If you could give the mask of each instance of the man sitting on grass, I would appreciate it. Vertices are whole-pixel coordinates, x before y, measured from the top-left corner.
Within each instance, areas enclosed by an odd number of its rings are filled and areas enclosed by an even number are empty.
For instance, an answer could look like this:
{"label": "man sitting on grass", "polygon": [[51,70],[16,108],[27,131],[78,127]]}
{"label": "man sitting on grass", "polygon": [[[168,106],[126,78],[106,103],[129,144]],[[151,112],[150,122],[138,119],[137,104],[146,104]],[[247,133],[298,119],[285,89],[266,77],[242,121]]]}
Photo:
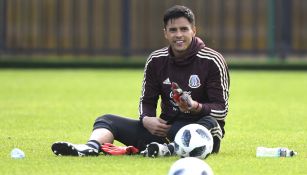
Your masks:
{"label": "man sitting on grass", "polygon": [[[202,40],[196,36],[196,31],[194,15],[190,9],[184,6],[175,5],[167,10],[164,15],[164,35],[170,46],[155,51],[150,54],[146,63],[144,71],[144,77],[142,85],[142,93],[140,98],[139,109],[140,116],[139,120],[108,114],[97,118],[94,124],[93,130],[88,142],[85,144],[74,144],[67,142],[57,142],[52,145],[52,151],[57,155],[86,156],[97,156],[101,150],[109,154],[127,154],[136,153],[140,149],[145,156],[152,157],[170,155],[174,153],[174,146],[173,141],[176,134],[179,129],[184,126],[193,123],[201,124],[207,128],[211,133],[214,140],[213,153],[218,153],[220,148],[220,143],[225,133],[224,128],[225,120],[228,110],[229,80],[229,75],[226,63],[222,55],[214,50],[205,46]],[[159,117],[156,115],[157,103],[160,96],[161,100],[161,113]],[[129,147],[117,147],[111,144],[115,139]]]}

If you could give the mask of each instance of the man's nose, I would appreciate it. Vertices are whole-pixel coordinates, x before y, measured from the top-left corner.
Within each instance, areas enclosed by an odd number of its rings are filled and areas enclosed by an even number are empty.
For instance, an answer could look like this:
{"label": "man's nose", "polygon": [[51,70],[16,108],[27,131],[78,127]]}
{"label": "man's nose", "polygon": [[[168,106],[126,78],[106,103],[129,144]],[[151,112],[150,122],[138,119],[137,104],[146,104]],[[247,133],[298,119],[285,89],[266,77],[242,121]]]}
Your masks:
{"label": "man's nose", "polygon": [[179,30],[178,29],[175,35],[177,37],[181,37],[182,36],[182,32]]}

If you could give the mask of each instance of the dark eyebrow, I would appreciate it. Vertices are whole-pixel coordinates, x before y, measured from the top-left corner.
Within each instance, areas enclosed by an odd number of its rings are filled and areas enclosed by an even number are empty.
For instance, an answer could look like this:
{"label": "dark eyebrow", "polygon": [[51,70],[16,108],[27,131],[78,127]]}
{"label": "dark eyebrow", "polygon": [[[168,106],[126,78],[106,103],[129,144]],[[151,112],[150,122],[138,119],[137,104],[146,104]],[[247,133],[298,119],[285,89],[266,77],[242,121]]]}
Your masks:
{"label": "dark eyebrow", "polygon": [[[178,29],[175,27],[171,27],[167,29],[170,31],[176,31]],[[184,27],[180,27],[179,30],[185,30],[189,28],[185,26]]]}
{"label": "dark eyebrow", "polygon": [[174,31],[178,29],[174,27],[173,27],[168,28],[169,31]]}

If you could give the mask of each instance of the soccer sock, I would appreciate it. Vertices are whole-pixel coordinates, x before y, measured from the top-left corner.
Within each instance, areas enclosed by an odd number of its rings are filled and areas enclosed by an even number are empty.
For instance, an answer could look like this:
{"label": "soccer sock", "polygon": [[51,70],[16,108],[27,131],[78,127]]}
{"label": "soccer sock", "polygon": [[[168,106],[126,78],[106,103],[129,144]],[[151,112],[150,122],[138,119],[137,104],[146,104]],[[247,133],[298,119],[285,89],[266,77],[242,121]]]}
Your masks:
{"label": "soccer sock", "polygon": [[167,145],[167,146],[172,156],[174,154],[175,150],[175,143],[173,142],[168,144]]}
{"label": "soccer sock", "polygon": [[100,150],[100,146],[101,146],[99,142],[95,140],[89,140],[86,145],[88,145],[88,146],[98,150]]}

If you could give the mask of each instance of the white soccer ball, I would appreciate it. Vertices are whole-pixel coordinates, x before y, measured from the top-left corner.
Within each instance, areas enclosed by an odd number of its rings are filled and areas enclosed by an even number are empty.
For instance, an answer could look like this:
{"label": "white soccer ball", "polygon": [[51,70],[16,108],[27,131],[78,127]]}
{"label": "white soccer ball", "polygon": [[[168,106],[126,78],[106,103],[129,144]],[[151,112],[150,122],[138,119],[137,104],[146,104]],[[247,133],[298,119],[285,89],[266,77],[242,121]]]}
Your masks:
{"label": "white soccer ball", "polygon": [[190,157],[205,158],[212,152],[213,146],[213,139],[211,134],[208,129],[203,126],[199,124],[190,124],[181,128],[177,133],[175,137],[174,144],[175,142],[175,150],[176,154],[182,157]]}
{"label": "white soccer ball", "polygon": [[169,170],[168,175],[212,175],[214,174],[211,168],[207,163],[200,159],[193,157],[189,157],[185,158],[182,158],[178,160],[171,166]]}

